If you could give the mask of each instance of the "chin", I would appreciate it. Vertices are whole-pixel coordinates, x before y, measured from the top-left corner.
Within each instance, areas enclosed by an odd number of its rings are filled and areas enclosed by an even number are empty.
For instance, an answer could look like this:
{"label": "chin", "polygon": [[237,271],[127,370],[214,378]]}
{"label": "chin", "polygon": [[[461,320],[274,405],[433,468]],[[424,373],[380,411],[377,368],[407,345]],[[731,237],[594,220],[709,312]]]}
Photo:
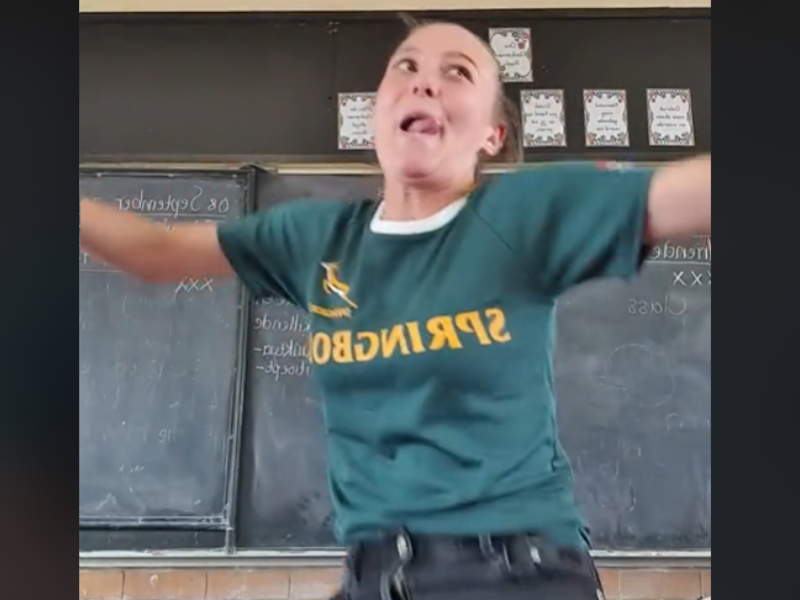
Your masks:
{"label": "chin", "polygon": [[405,161],[399,165],[400,167],[399,171],[402,178],[409,181],[419,182],[435,178],[436,170],[435,166],[432,161],[428,160],[424,161],[412,159]]}
{"label": "chin", "polygon": [[413,167],[406,167],[402,168],[400,174],[402,178],[407,181],[413,181],[417,182],[427,180],[432,178],[433,174],[430,169],[415,166]]}

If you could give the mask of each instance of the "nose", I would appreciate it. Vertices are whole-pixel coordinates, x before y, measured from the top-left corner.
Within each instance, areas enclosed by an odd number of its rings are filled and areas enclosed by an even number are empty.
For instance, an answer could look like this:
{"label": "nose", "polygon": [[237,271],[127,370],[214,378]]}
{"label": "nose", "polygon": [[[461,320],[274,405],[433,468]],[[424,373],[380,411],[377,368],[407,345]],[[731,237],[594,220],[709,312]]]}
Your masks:
{"label": "nose", "polygon": [[423,97],[432,98],[438,97],[439,93],[439,88],[432,77],[429,76],[422,73],[418,73],[415,78],[412,85],[412,90],[414,95]]}

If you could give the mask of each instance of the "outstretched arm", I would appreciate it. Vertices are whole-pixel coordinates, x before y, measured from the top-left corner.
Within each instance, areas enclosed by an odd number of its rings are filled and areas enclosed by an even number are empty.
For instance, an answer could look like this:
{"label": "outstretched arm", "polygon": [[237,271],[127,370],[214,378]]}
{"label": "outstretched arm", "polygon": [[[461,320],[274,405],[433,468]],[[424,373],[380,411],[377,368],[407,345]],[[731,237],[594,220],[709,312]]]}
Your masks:
{"label": "outstretched arm", "polygon": [[80,204],[80,243],[83,250],[98,259],[144,280],[154,282],[166,282],[179,281],[186,277],[217,277],[235,274],[222,250],[218,238],[216,224],[180,224],[170,231],[147,219],[128,212],[123,212],[99,202],[83,199]]}
{"label": "outstretched arm", "polygon": [[644,241],[650,245],[669,238],[683,238],[693,234],[711,234],[711,157],[709,155],[673,163],[656,170],[650,183]]}

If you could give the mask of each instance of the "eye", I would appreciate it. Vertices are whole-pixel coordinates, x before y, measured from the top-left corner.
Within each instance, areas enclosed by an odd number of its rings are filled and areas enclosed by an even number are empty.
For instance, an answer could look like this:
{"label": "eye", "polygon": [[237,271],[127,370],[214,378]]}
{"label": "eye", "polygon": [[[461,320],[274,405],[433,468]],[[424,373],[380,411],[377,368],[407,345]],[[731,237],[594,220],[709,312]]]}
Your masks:
{"label": "eye", "polygon": [[399,70],[407,72],[416,72],[417,68],[416,62],[411,59],[407,58],[403,58],[395,63],[395,67]]}
{"label": "eye", "polygon": [[447,67],[446,72],[447,75],[451,75],[459,78],[463,78],[469,81],[472,81],[472,75],[469,69],[463,66],[459,65],[452,65]]}

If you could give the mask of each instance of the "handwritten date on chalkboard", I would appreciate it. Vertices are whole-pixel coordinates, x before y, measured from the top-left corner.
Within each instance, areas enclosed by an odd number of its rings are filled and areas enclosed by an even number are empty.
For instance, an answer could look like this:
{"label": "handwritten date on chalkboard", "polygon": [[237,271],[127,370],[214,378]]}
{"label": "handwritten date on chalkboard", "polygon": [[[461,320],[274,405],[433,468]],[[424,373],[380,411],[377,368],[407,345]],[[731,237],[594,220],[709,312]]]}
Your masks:
{"label": "handwritten date on chalkboard", "polygon": [[231,201],[227,196],[215,197],[200,185],[192,183],[190,192],[178,193],[169,192],[165,195],[159,196],[147,193],[143,188],[133,195],[119,195],[112,199],[119,210],[136,212],[146,215],[170,215],[175,218],[187,215],[200,216],[227,215],[231,208]]}

